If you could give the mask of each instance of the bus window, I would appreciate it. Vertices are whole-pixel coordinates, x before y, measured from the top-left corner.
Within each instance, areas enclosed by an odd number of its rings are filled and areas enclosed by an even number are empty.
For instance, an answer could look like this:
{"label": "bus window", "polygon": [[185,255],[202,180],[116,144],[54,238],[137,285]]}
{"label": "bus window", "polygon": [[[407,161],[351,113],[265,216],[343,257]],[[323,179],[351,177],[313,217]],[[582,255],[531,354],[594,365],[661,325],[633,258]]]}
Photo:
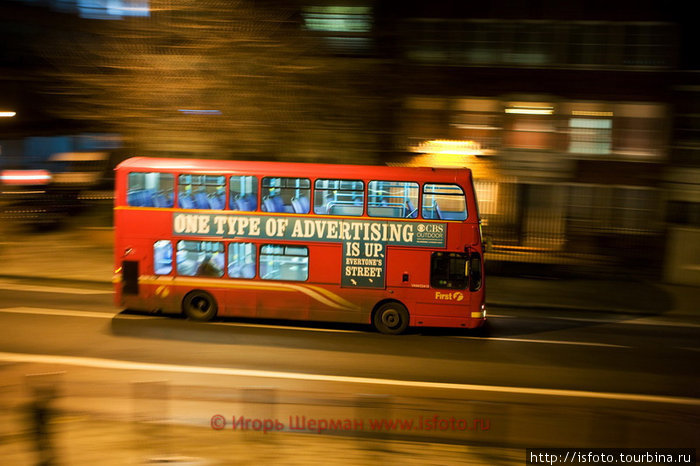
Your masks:
{"label": "bus window", "polygon": [[418,192],[419,190],[418,183],[412,182],[388,181],[370,181],[368,188],[368,215],[374,217],[407,218],[417,218]]}
{"label": "bus window", "polygon": [[256,248],[254,243],[230,243],[228,251],[228,276],[231,278],[246,278],[248,279],[255,278],[256,268]]}
{"label": "bus window", "polygon": [[310,207],[310,180],[305,178],[279,178],[267,177],[262,179],[262,205],[263,211],[269,212],[286,213],[309,213]]}
{"label": "bus window", "polygon": [[224,264],[224,248],[223,243],[218,242],[198,241],[188,241],[182,240],[177,243],[177,251],[176,255],[177,267],[177,274],[187,276],[196,276],[219,277],[223,276]]}
{"label": "bus window", "polygon": [[258,200],[258,184],[257,177],[253,176],[231,176],[229,182],[229,189],[230,193],[229,206],[230,210],[245,211],[256,211]]}
{"label": "bus window", "polygon": [[268,245],[261,246],[260,259],[260,275],[261,279],[274,280],[306,281],[308,278],[308,247],[302,246]]}
{"label": "bus window", "polygon": [[467,219],[466,199],[462,188],[457,185],[439,184],[425,184],[423,188],[422,215],[424,219],[449,220],[455,220],[459,221]]}
{"label": "bus window", "polygon": [[154,273],[157,275],[169,275],[172,271],[172,257],[173,250],[171,242],[167,240],[160,240],[155,242],[153,247],[154,253],[153,263],[154,265]]}
{"label": "bus window", "polygon": [[314,213],[322,215],[359,216],[363,215],[364,195],[364,185],[362,181],[354,180],[318,179],[314,185]]}
{"label": "bus window", "polygon": [[222,210],[225,205],[225,176],[220,176],[183,174],[178,177],[178,204],[180,208],[187,209]]}
{"label": "bus window", "polygon": [[468,277],[467,264],[468,258],[467,254],[460,253],[434,252],[431,256],[431,270],[430,283],[433,288],[454,289],[465,289],[468,284]]}
{"label": "bus window", "polygon": [[132,173],[128,174],[127,203],[130,206],[147,207],[159,207],[166,208],[173,207],[174,187],[174,175],[154,172],[146,173]]}

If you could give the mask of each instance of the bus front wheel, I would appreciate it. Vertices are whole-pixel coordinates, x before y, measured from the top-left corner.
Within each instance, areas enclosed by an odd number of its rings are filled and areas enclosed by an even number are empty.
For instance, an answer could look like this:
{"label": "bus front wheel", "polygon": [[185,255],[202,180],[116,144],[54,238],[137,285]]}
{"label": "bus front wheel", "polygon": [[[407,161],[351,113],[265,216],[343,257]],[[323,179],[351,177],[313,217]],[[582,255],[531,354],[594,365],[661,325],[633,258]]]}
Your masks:
{"label": "bus front wheel", "polygon": [[399,334],[404,332],[408,326],[409,322],[409,314],[405,306],[398,302],[388,302],[381,305],[374,313],[373,322],[374,327],[380,332],[386,334]]}
{"label": "bus front wheel", "polygon": [[209,293],[202,291],[192,291],[186,295],[183,301],[183,311],[186,317],[192,320],[199,321],[210,321],[216,316],[218,309],[216,301]]}

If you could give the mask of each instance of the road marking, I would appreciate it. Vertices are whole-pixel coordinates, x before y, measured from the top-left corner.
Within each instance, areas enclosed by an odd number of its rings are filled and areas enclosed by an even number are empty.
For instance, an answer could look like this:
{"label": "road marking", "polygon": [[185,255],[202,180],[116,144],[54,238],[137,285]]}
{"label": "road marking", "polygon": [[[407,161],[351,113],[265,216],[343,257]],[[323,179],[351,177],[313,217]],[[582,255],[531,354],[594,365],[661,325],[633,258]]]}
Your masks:
{"label": "road marking", "polygon": [[458,336],[454,338],[481,340],[505,341],[512,342],[535,343],[550,344],[571,345],[586,346],[605,347],[622,348],[630,348],[630,346],[612,344],[589,342],[565,341],[554,340],[532,339],[511,338],[501,337],[482,337]]}
{"label": "road marking", "polygon": [[17,363],[52,364],[87,367],[102,369],[131,370],[196,374],[285,379],[318,382],[330,382],[432,389],[441,389],[465,391],[480,391],[496,393],[508,393],[547,396],[570,397],[615,400],[633,402],[647,402],[679,405],[700,406],[700,399],[685,397],[604,392],[576,390],[499,386],[406,380],[288,372],[201,366],[191,366],[170,364],[139,362],[98,358],[37,354],[10,353],[0,352],[0,360]]}
{"label": "road marking", "polygon": [[[627,324],[634,325],[667,326],[672,327],[700,328],[700,324],[687,322],[677,322],[666,320],[658,320],[654,317],[643,317],[627,320],[621,320],[594,318],[587,318],[560,316],[554,316],[542,315],[541,318],[549,319],[585,322],[625,325]],[[493,318],[519,318],[518,316],[506,315],[488,314],[488,317]],[[532,318],[532,316],[528,316],[524,318]]]}
{"label": "road marking", "polygon": [[[21,314],[78,317],[96,318],[113,319],[111,318],[140,319],[164,319],[168,317],[150,315],[128,314],[121,313],[115,314],[86,311],[53,309],[49,308],[17,307],[0,309],[1,312]],[[568,345],[589,346],[623,348],[631,348],[627,346],[601,343],[551,340],[510,338],[500,337],[481,337],[457,336],[453,338],[465,339],[501,341],[512,342]],[[220,325],[245,328],[259,328],[317,332],[336,333],[367,333],[362,331],[356,330],[333,329],[327,328],[314,328],[289,326],[269,324],[263,324],[228,322],[218,322],[213,325]]]}
{"label": "road marking", "polygon": [[577,321],[584,322],[601,323],[623,325],[638,325],[661,326],[675,327],[694,328],[700,328],[700,324],[688,322],[676,322],[665,320],[657,320],[652,317],[643,317],[634,319],[626,320],[597,319],[593,318],[580,318],[557,316],[551,316],[550,319]]}
{"label": "road marking", "polygon": [[88,295],[97,295],[112,294],[114,291],[109,291],[89,289],[66,287],[60,287],[36,285],[30,285],[9,281],[0,281],[0,289],[4,290],[17,291],[42,292],[53,293]]}
{"label": "road marking", "polygon": [[300,331],[328,332],[333,333],[368,333],[363,331],[355,330],[331,329],[329,328],[313,328],[298,326],[300,327],[269,324],[238,323],[234,322],[217,322],[216,325],[222,325],[236,327],[262,328],[275,329],[295,330]]}
{"label": "road marking", "polygon": [[147,316],[127,314],[115,314],[107,312],[82,311],[78,310],[67,310],[47,308],[17,307],[12,308],[1,308],[0,312],[20,314],[57,316],[74,317],[99,318],[105,319],[122,318],[149,319],[159,317],[153,316]]}
{"label": "road marking", "polygon": [[[167,317],[151,315],[130,314],[120,313],[115,314],[89,311],[55,309],[49,308],[17,307],[12,308],[0,308],[0,312],[20,314],[56,316],[77,317],[112,319],[167,319]],[[239,323],[229,322],[218,322],[212,325],[222,325],[236,327],[267,328],[272,329],[279,329],[320,332],[347,333],[366,333],[361,331],[336,329],[314,328],[297,327],[267,324]]]}

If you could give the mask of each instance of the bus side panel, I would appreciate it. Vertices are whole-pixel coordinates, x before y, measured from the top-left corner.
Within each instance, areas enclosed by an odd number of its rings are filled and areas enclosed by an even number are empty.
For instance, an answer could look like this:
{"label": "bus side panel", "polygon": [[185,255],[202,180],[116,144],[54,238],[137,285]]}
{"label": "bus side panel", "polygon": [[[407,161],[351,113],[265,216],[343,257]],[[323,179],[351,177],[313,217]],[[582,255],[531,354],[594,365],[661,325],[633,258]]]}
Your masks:
{"label": "bus side panel", "polygon": [[422,289],[426,289],[430,287],[430,260],[432,251],[419,248],[403,248],[388,246],[386,252],[385,264],[386,268],[386,286],[388,290],[393,290],[397,288]]}
{"label": "bus side panel", "polygon": [[317,298],[311,307],[308,319],[316,321],[323,321],[368,324],[371,320],[371,312],[375,304],[385,296],[384,290],[371,290],[364,288],[340,288],[334,284],[321,284],[311,286],[312,291],[318,293]]}

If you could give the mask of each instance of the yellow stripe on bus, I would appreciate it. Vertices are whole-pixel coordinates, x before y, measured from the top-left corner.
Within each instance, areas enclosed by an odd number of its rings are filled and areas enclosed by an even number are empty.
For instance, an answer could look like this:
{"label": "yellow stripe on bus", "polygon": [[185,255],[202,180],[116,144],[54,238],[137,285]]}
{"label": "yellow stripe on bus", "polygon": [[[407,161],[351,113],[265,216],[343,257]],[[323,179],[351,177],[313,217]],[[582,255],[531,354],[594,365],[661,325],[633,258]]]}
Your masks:
{"label": "yellow stripe on bus", "polygon": [[175,286],[188,286],[195,287],[204,285],[214,288],[239,289],[247,289],[271,291],[300,292],[317,301],[327,306],[338,309],[355,311],[360,309],[358,306],[329,291],[319,287],[313,287],[305,285],[290,284],[284,283],[267,283],[255,281],[241,280],[228,280],[197,278],[163,277],[144,275],[139,277],[139,283],[152,285]]}

